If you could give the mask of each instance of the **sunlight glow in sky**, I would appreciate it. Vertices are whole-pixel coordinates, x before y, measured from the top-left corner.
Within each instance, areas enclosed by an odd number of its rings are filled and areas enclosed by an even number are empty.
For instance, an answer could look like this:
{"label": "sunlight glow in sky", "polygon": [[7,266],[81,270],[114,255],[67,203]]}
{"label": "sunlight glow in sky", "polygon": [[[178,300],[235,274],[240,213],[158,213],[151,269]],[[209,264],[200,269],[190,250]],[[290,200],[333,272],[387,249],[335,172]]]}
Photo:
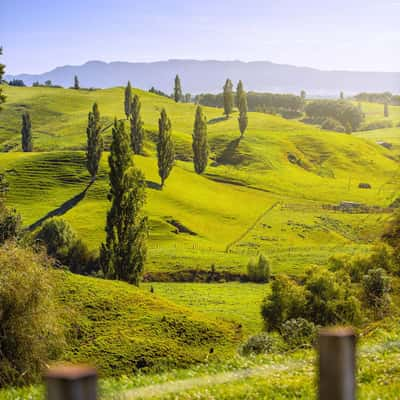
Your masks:
{"label": "sunlight glow in sky", "polygon": [[151,61],[171,59],[263,60],[330,70],[400,71],[400,0],[339,0],[335,1],[299,0],[204,0],[197,2],[189,0],[68,0],[2,0],[0,18],[0,44],[4,49],[2,60],[7,66],[7,73],[39,73],[47,71],[57,66],[82,64],[89,60],[116,61]]}

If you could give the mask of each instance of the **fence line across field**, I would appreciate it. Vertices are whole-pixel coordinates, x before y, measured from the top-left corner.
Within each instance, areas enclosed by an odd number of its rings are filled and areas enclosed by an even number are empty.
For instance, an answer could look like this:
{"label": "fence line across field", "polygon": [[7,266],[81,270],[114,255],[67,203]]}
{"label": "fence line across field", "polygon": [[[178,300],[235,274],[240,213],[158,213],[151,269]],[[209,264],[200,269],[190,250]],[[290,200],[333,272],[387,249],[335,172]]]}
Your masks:
{"label": "fence line across field", "polygon": [[[356,381],[355,377],[356,365],[356,337],[352,328],[326,328],[320,330],[318,341],[318,386],[317,391],[319,400],[356,400]],[[46,400],[98,400],[98,377],[95,369],[88,366],[57,366],[49,370],[45,376],[46,390]],[[224,384],[254,376],[263,377],[268,377],[268,366],[260,366],[252,369],[247,369],[160,384],[147,387],[138,388],[118,394],[116,398],[128,400],[151,398],[155,396],[168,395],[206,386]],[[288,367],[282,366],[282,372]]]}

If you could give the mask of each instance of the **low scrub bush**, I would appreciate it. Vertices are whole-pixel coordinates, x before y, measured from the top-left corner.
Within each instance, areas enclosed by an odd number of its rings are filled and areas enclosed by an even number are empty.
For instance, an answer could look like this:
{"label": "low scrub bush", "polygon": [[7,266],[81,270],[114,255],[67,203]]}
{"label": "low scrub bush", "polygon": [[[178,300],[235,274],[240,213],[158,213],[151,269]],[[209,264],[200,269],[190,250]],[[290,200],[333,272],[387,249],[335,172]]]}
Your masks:
{"label": "low scrub bush", "polygon": [[269,353],[277,351],[282,347],[278,337],[274,336],[271,334],[264,332],[255,335],[250,337],[239,349],[239,353],[244,356],[263,354]]}
{"label": "low scrub bush", "polygon": [[295,318],[286,321],[281,325],[280,330],[281,336],[291,349],[306,346],[310,346],[315,342],[317,329],[315,325],[303,318]]}
{"label": "low scrub bush", "polygon": [[0,362],[0,386],[25,384],[38,380],[44,367],[48,361],[55,358],[63,346],[63,339],[62,329],[58,317],[58,307],[55,301],[53,279],[52,274],[45,257],[34,253],[30,250],[16,247],[14,243],[7,243],[0,248],[0,327],[1,331],[0,340],[1,357]]}
{"label": "low scrub bush", "polygon": [[14,210],[10,210],[0,201],[0,244],[4,244],[8,240],[13,239],[17,239],[21,232],[21,218],[19,214]]}

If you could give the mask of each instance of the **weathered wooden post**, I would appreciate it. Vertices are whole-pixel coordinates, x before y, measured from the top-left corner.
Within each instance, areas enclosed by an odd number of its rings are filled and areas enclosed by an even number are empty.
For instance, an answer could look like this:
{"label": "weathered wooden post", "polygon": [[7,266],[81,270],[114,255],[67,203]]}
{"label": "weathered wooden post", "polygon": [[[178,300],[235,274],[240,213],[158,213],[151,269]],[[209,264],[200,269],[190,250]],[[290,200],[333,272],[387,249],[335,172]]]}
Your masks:
{"label": "weathered wooden post", "polygon": [[49,369],[45,376],[47,396],[47,400],[97,400],[97,373],[94,368],[87,366],[56,366]]}
{"label": "weathered wooden post", "polygon": [[356,337],[353,328],[326,328],[319,331],[319,400],[355,400],[356,385],[355,380],[355,355]]}

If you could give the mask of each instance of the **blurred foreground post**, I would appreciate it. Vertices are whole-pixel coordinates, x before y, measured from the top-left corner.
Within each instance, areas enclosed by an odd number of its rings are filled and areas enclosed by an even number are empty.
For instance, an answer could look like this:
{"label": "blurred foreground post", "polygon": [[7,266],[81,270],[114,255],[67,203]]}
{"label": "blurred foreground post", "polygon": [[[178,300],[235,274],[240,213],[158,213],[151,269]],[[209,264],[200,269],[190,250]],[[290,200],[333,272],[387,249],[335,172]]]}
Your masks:
{"label": "blurred foreground post", "polygon": [[87,366],[57,366],[52,368],[46,373],[45,377],[47,396],[47,400],[97,400],[97,373],[94,368]]}
{"label": "blurred foreground post", "polygon": [[355,378],[355,353],[356,339],[355,334],[352,328],[327,328],[320,330],[319,335],[319,400],[355,400],[355,393],[356,389]]}

